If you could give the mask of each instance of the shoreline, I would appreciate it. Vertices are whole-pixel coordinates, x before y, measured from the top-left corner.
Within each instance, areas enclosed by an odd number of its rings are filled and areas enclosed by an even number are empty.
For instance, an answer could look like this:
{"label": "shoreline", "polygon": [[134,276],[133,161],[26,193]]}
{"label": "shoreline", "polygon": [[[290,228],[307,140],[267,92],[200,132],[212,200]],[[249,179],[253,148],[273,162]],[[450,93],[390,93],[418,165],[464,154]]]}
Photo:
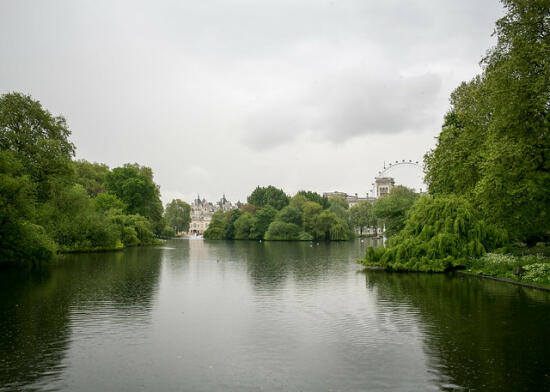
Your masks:
{"label": "shoreline", "polygon": [[462,270],[456,270],[453,272],[464,275],[475,277],[488,279],[492,280],[516,285],[550,292],[550,287],[540,286],[534,284],[517,281],[511,279],[491,276],[482,274],[477,274]]}

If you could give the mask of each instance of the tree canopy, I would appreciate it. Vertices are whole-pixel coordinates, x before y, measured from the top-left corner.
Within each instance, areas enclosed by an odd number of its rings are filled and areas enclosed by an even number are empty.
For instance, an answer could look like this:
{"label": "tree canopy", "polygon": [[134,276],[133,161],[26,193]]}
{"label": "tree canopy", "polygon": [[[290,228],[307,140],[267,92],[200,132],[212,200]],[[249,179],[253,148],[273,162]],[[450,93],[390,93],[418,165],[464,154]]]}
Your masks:
{"label": "tree canopy", "polygon": [[189,230],[189,225],[191,221],[190,212],[191,208],[189,204],[179,199],[174,199],[169,203],[168,203],[165,210],[165,214],[166,224],[177,232],[184,232]]}
{"label": "tree canopy", "polygon": [[117,249],[127,246],[155,244],[154,233],[165,232],[158,187],[154,183],[151,169],[134,164],[129,164],[111,171],[107,165],[80,160],[72,161],[76,149],[68,138],[71,133],[63,117],[52,115],[29,96],[17,93],[0,95],[0,261],[17,262],[34,262],[51,259],[58,251],[66,252]]}
{"label": "tree canopy", "polygon": [[426,176],[430,193],[436,195],[458,194],[470,197],[475,207],[482,213],[485,220],[506,229],[514,240],[537,242],[549,233],[550,227],[550,112],[550,2],[546,0],[537,1],[523,0],[502,0],[507,13],[496,24],[497,43],[482,61],[483,73],[467,83],[462,84],[451,94],[451,108],[445,117],[444,125],[435,149],[425,156]]}
{"label": "tree canopy", "polygon": [[289,199],[283,190],[270,185],[271,186],[263,187],[258,186],[247,198],[248,203],[258,207],[262,207],[270,205],[276,209],[279,210],[289,204]]}

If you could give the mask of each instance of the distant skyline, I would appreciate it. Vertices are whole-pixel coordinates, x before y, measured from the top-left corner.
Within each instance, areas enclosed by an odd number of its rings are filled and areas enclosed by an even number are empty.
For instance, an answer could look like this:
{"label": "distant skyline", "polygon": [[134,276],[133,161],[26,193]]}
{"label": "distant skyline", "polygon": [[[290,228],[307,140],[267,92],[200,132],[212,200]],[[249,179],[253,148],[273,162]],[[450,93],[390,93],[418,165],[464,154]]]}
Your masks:
{"label": "distant skyline", "polygon": [[0,0],[0,93],[15,91],[31,95],[53,114],[66,116],[79,159],[103,162],[113,168],[129,161],[152,167],[165,203],[176,197],[190,202],[198,194],[216,202],[224,193],[230,201],[243,200],[258,185],[275,185],[292,194],[303,188],[321,193],[336,190],[364,195],[384,163],[401,159],[421,161],[425,152],[433,147],[449,104],[449,95],[456,86],[480,73],[479,61],[495,40],[491,37],[495,21],[504,14],[498,1],[450,0],[435,2],[426,0],[352,1],[174,1],[48,1]]}

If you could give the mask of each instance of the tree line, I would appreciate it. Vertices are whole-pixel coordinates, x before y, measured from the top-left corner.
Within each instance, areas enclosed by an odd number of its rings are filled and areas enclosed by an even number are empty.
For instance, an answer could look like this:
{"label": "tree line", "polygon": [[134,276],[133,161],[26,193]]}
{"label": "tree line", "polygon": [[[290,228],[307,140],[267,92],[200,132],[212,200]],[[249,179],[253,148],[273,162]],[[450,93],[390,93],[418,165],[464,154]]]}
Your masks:
{"label": "tree line", "polygon": [[50,260],[57,252],[88,251],[118,249],[129,246],[154,244],[158,236],[172,236],[175,229],[186,228],[189,222],[189,205],[180,201],[172,201],[164,215],[159,186],[154,183],[152,169],[135,163],[111,169],[107,165],[74,159],[76,147],[69,141],[70,131],[63,116],[54,116],[29,96],[18,93],[11,93],[0,96],[0,260],[11,262]]}
{"label": "tree line", "polygon": [[403,223],[405,212],[419,195],[404,187],[396,187],[388,197],[374,202],[364,201],[350,207],[345,199],[338,197],[326,197],[311,191],[300,191],[290,198],[284,191],[273,186],[258,187],[247,197],[247,203],[238,209],[227,211],[218,211],[213,214],[210,224],[203,236],[207,239],[274,240],[323,241],[340,241],[352,239],[356,236],[355,229],[362,235],[365,228],[385,225],[389,231],[397,231]]}
{"label": "tree line", "polygon": [[487,252],[509,253],[520,247],[531,247],[549,240],[550,231],[550,0],[502,0],[507,15],[497,21],[495,32],[497,44],[487,52],[481,63],[483,70],[481,74],[457,87],[451,95],[451,107],[445,116],[436,147],[425,155],[426,180],[430,196],[423,197],[412,206],[402,230],[391,239],[388,248],[369,249],[364,263],[384,266],[390,269],[405,270],[441,271],[456,267],[464,267],[471,258],[479,257]]}

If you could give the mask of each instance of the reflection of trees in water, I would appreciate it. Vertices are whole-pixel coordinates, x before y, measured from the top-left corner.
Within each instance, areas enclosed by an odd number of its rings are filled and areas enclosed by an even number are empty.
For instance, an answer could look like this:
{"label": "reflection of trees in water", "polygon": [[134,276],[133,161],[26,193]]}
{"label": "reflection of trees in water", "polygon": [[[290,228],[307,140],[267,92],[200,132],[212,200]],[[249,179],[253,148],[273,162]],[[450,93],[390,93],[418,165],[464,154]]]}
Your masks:
{"label": "reflection of trees in water", "polygon": [[50,381],[54,380],[61,370],[63,357],[69,345],[71,312],[76,306],[80,311],[89,312],[100,307],[105,303],[109,303],[110,311],[122,310],[126,318],[132,319],[132,312],[128,310],[134,308],[141,318],[150,308],[150,303],[158,281],[161,251],[153,249],[141,248],[120,252],[65,256],[63,260],[31,270],[4,270],[0,275],[0,391],[20,390],[24,385],[26,390],[33,390],[32,384],[39,385],[42,379]]}
{"label": "reflection of trees in water", "polygon": [[546,293],[476,278],[421,274],[403,274],[366,271],[367,286],[376,292],[379,300],[412,306],[419,310],[426,336],[426,352],[435,359],[430,365],[441,374],[441,389],[446,389],[445,385],[448,381],[468,389],[478,390],[519,391],[546,390],[550,385],[550,359],[548,352],[550,345],[550,316],[550,295]]}
{"label": "reflection of trees in water", "polygon": [[358,241],[334,242],[327,243],[291,242],[266,241],[262,242],[250,241],[205,241],[204,245],[208,254],[207,258],[228,262],[246,263],[252,282],[255,286],[264,289],[277,288],[284,284],[289,276],[298,281],[314,281],[336,269],[349,268],[349,261],[363,256],[368,245],[367,241],[362,242]]}

